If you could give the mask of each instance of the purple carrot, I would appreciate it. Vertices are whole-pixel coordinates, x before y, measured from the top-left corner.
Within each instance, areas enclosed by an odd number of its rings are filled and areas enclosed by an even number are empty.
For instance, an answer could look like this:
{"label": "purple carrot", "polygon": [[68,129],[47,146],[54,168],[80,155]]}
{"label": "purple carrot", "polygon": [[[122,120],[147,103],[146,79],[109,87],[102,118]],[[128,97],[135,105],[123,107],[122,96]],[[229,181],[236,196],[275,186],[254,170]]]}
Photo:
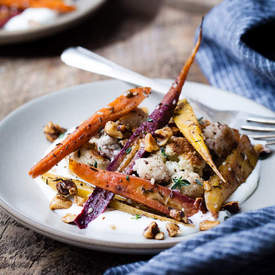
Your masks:
{"label": "purple carrot", "polygon": [[[148,119],[140,125],[131,136],[125,145],[108,166],[106,170],[111,171],[115,171],[118,169],[126,154],[128,149],[138,140],[143,137],[148,133],[154,134],[156,130],[165,126],[169,121],[172,116],[182,90],[183,85],[185,81],[190,68],[194,60],[202,39],[202,25],[201,23],[199,38],[192,52],[177,78],[166,95],[164,97],[162,101],[150,115]],[[97,187],[95,189],[88,199],[84,206],[82,211],[75,220],[75,223],[81,228],[86,228],[89,223],[103,213],[112,199],[114,195],[113,193]],[[136,159],[143,157],[146,152],[144,148],[140,148],[124,172],[126,174],[131,174]]]}
{"label": "purple carrot", "polygon": [[112,199],[114,195],[112,192],[107,191],[100,188],[95,188],[95,189],[86,202],[81,212],[76,218],[73,222],[81,229],[83,229],[87,227],[89,223],[102,213],[104,212],[107,206]]}

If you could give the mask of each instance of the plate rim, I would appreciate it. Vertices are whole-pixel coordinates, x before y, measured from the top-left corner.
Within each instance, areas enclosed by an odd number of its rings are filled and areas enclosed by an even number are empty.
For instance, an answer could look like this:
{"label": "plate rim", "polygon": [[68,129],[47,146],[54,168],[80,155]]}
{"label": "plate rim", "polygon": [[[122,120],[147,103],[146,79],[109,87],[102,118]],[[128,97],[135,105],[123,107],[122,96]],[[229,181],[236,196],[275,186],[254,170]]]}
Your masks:
{"label": "plate rim", "polygon": [[[69,233],[61,230],[54,229],[47,225],[26,216],[10,206],[4,199],[0,197],[0,206],[6,213],[25,226],[41,234],[59,241],[91,249],[116,252],[120,253],[123,252],[139,254],[154,253],[158,252],[163,249],[173,246],[183,240],[192,238],[194,234],[184,236],[179,240],[175,239],[164,242],[155,242],[155,241],[143,243],[138,242],[126,243],[120,243],[116,241],[105,241],[92,238],[87,239],[87,237],[74,234],[73,232]],[[103,83],[108,85],[112,85],[112,83],[117,82],[124,83],[117,80],[103,80],[68,87],[33,99],[14,110],[0,121],[0,127],[8,123],[11,118],[19,112],[38,102],[42,101],[46,98],[49,98],[72,91],[76,89],[88,87],[94,84]],[[243,97],[232,93],[231,95],[242,99],[252,104],[260,106],[267,115],[275,115],[272,111],[262,105]],[[221,93],[228,95],[229,92],[205,84],[188,81],[188,85],[197,85],[197,86],[215,90]],[[163,81],[173,81],[169,79],[160,79]],[[195,234],[197,236],[200,232]]]}

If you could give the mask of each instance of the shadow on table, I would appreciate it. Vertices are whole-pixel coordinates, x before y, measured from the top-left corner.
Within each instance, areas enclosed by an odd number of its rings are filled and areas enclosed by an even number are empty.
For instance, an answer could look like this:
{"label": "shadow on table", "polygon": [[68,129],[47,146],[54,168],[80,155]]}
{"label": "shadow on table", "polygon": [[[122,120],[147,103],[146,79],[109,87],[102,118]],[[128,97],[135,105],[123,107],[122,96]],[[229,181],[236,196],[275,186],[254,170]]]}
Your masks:
{"label": "shadow on table", "polygon": [[109,44],[124,40],[133,35],[141,30],[153,20],[157,14],[162,4],[163,0],[138,0],[111,0],[102,5],[98,10],[82,23],[58,34],[32,42],[10,45],[5,45],[0,47],[0,56],[5,57],[32,57],[55,56],[60,54],[66,47],[75,46],[82,46],[93,50]]}

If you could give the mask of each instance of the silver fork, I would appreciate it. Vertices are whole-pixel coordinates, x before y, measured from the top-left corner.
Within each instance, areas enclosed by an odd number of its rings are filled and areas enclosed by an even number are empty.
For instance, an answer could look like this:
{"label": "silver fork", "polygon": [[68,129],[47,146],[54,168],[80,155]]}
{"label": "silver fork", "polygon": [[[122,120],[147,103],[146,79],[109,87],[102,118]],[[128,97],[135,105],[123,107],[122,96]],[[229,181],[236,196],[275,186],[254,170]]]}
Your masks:
{"label": "silver fork", "polygon": [[[139,74],[114,63],[88,50],[81,47],[73,47],[65,50],[61,56],[61,60],[66,64],[84,70],[118,79],[139,86],[147,86],[151,87],[153,91],[164,93],[167,92],[170,87],[166,84],[146,77]],[[275,117],[269,117],[257,116],[244,112],[226,110],[228,111],[217,110],[203,104],[195,100],[189,98],[195,110],[195,112],[206,118],[210,119],[212,121],[222,121],[248,135],[252,139],[265,145],[275,145]]]}

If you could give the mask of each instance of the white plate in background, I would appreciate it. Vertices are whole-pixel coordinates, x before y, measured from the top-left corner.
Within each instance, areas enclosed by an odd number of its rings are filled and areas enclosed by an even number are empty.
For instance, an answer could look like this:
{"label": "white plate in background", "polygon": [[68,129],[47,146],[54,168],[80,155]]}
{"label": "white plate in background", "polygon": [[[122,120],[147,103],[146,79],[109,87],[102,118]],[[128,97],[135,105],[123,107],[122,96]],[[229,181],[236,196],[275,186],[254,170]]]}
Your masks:
{"label": "white plate in background", "polygon": [[91,13],[99,7],[106,0],[79,0],[75,2],[76,10],[70,13],[62,14],[55,19],[51,22],[47,24],[36,27],[30,28],[26,30],[10,31],[5,30],[0,28],[0,45],[11,43],[15,43],[33,40],[39,38],[56,33],[65,29],[87,17]]}

